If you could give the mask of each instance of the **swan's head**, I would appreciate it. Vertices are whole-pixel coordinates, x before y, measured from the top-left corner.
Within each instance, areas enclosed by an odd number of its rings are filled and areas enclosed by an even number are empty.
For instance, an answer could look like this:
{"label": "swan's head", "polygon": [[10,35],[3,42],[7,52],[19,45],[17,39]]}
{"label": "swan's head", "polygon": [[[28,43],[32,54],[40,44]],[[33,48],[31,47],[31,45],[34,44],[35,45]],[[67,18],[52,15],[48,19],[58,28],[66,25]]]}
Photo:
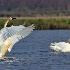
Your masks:
{"label": "swan's head", "polygon": [[17,18],[10,17],[9,20],[13,20]]}

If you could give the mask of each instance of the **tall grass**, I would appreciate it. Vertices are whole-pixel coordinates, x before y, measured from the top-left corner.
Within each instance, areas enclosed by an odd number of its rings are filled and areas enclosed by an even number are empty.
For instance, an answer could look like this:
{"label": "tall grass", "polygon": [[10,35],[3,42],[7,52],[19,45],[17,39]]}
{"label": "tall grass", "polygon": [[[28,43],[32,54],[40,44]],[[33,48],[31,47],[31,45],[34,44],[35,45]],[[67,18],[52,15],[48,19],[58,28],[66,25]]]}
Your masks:
{"label": "tall grass", "polygon": [[[25,23],[25,26],[30,26],[28,25],[34,24],[35,26],[36,31],[37,30],[41,30],[52,29],[70,29],[70,19],[68,18],[69,19],[64,18],[58,19],[60,18],[50,18],[46,19],[42,18],[36,19],[35,17],[34,19],[30,18],[29,19],[25,18],[20,18],[22,19],[17,19],[9,22],[8,25],[8,26],[15,25],[20,25]],[[0,19],[0,29],[3,28],[4,24],[6,20],[7,19]]]}

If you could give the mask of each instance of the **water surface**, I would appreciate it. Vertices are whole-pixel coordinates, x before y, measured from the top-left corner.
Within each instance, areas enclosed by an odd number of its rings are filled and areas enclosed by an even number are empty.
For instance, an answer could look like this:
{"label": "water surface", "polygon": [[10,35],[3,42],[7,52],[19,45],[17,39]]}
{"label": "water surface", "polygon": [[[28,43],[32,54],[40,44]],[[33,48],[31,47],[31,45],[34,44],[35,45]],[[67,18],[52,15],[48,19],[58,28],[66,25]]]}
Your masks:
{"label": "water surface", "polygon": [[62,41],[66,42],[70,37],[70,30],[36,30],[38,31],[34,30],[31,34],[17,43],[15,44],[11,52],[6,54],[7,58],[8,56],[9,58],[0,59],[0,70],[70,70],[70,53],[60,53],[62,52],[57,53],[52,51],[49,47],[50,43],[53,42],[57,42]]}

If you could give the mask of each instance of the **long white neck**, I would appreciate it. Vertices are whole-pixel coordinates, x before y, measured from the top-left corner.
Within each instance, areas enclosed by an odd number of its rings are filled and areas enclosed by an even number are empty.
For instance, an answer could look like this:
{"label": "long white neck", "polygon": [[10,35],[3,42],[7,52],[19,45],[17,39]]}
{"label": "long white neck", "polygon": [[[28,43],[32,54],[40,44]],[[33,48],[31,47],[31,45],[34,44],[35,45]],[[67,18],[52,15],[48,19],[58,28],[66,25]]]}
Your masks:
{"label": "long white neck", "polygon": [[4,27],[5,28],[10,20],[9,19],[5,22]]}
{"label": "long white neck", "polygon": [[12,20],[12,17],[9,17],[9,20],[8,18],[4,25],[4,27],[6,27],[9,21]]}

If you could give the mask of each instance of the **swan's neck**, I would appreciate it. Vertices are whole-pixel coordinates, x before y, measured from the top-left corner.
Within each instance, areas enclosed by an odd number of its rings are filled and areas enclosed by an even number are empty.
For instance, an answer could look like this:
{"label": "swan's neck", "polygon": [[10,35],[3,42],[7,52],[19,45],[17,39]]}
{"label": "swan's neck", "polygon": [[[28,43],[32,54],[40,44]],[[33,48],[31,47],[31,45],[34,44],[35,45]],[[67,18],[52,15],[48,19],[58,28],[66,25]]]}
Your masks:
{"label": "swan's neck", "polygon": [[10,20],[9,19],[5,22],[4,27],[6,27]]}

